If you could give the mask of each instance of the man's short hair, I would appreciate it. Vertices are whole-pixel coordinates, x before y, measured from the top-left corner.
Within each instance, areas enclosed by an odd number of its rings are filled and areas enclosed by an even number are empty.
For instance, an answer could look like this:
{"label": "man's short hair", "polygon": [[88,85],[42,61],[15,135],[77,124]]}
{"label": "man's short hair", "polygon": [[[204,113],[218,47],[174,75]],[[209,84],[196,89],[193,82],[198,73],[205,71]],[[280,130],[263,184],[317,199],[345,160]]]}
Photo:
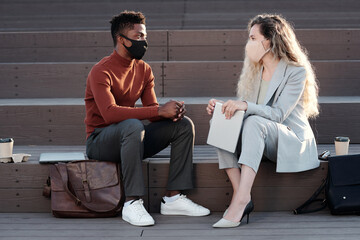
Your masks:
{"label": "man's short hair", "polygon": [[134,24],[145,24],[145,17],[141,12],[129,11],[123,11],[118,15],[113,17],[111,21],[110,20],[111,26],[111,32],[113,40],[114,46],[116,46],[117,41],[117,37],[120,33],[124,34],[127,29],[131,29],[130,30],[134,28]]}

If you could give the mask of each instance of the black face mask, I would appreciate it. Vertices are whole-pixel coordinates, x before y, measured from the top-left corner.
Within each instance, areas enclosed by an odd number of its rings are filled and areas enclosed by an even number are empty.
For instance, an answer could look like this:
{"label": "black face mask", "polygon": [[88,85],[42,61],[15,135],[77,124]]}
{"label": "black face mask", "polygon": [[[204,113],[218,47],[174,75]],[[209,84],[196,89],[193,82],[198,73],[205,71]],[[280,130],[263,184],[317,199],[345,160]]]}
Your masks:
{"label": "black face mask", "polygon": [[123,43],[124,46],[133,58],[140,60],[144,55],[147,49],[147,47],[148,45],[146,40],[138,40],[140,41],[130,39],[127,37],[121,34],[118,34],[122,37],[123,37],[128,40],[131,41],[132,44],[131,47],[128,47],[124,44]]}

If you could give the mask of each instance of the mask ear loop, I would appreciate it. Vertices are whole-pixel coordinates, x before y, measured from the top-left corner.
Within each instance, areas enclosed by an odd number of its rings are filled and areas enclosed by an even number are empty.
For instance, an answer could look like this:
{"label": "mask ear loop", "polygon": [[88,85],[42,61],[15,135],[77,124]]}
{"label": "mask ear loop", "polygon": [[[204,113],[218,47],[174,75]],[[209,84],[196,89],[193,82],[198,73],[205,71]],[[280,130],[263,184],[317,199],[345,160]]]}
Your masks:
{"label": "mask ear loop", "polygon": [[265,51],[264,55],[270,51],[271,50],[270,46],[268,49],[265,49],[263,42],[264,41],[268,39],[265,39],[261,41],[261,44],[263,48]]}
{"label": "mask ear loop", "polygon": [[120,33],[119,32],[118,36],[123,38],[128,39],[127,37]]}
{"label": "mask ear loop", "polygon": [[[120,33],[119,32],[118,37],[121,37],[130,41],[127,37]],[[125,47],[127,47],[124,42],[121,44]]]}

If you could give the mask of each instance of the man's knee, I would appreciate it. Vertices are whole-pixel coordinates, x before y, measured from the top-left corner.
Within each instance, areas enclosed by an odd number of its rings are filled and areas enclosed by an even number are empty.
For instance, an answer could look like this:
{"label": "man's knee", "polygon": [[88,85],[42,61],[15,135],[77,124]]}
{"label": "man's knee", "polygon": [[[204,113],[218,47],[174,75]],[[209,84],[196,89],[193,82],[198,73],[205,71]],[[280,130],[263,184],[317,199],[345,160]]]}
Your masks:
{"label": "man's knee", "polygon": [[144,126],[142,122],[140,120],[136,119],[127,119],[120,123],[124,123],[123,124],[122,128],[127,132],[129,133],[136,132],[140,132],[144,130]]}
{"label": "man's knee", "polygon": [[144,126],[142,122],[140,120],[136,119],[128,119],[116,124],[116,129],[119,133],[120,132],[123,137],[134,136],[143,136],[144,134]]}

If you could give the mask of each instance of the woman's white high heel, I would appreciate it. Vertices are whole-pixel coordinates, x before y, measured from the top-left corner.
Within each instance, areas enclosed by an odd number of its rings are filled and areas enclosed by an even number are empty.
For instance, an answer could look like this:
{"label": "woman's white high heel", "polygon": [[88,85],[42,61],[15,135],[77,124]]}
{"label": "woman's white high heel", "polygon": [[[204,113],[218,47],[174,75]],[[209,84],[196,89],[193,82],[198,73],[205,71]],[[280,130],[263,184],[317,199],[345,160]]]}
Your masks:
{"label": "woman's white high heel", "polygon": [[228,207],[223,214],[223,216],[224,218],[227,213],[228,211]]}
{"label": "woman's white high heel", "polygon": [[[238,227],[240,224],[245,215],[247,215],[247,225],[249,222],[249,216],[252,211],[253,211],[254,207],[252,200],[250,200],[250,201],[246,206],[244,210],[243,214],[239,222],[235,222],[228,220],[224,218],[221,219],[212,226],[215,228],[227,228]],[[224,217],[226,214],[228,209],[227,209],[224,214]]]}
{"label": "woman's white high heel", "polygon": [[214,228],[227,228],[238,227],[240,224],[240,222],[235,222],[228,220],[224,218],[221,218],[219,221],[214,224],[213,225]]}

